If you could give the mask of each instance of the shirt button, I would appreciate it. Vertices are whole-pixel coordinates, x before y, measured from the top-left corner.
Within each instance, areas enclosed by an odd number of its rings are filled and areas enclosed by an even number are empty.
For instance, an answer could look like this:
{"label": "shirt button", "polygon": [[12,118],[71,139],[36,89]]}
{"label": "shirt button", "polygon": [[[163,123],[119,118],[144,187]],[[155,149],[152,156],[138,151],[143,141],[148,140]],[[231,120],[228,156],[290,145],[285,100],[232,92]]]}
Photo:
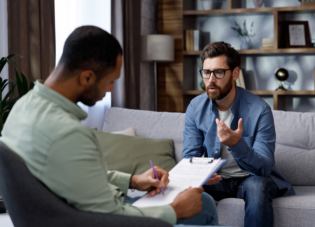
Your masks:
{"label": "shirt button", "polygon": [[216,154],[218,154],[218,151],[215,151]]}

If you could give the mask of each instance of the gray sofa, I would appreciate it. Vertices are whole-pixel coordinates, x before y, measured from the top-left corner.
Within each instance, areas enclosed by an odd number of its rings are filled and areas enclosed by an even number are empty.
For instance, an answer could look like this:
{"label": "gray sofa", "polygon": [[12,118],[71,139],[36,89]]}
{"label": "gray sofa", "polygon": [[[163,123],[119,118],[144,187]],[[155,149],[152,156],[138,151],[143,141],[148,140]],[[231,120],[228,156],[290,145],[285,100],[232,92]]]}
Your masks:
{"label": "gray sofa", "polygon": [[[273,111],[276,130],[276,147],[275,154],[276,166],[280,173],[290,180],[296,192],[295,196],[277,198],[273,200],[274,214],[275,215],[274,226],[280,227],[315,226],[315,113],[304,113],[277,111]],[[120,131],[132,127],[136,130],[136,136],[152,138],[164,138],[173,139],[174,143],[175,155],[177,163],[181,158],[181,154],[183,147],[183,135],[185,114],[134,110],[119,108],[111,108],[106,113],[103,131],[108,132]],[[224,225],[243,226],[244,214],[244,201],[240,199],[229,198],[222,200],[217,203],[217,207],[219,218],[219,224]]]}

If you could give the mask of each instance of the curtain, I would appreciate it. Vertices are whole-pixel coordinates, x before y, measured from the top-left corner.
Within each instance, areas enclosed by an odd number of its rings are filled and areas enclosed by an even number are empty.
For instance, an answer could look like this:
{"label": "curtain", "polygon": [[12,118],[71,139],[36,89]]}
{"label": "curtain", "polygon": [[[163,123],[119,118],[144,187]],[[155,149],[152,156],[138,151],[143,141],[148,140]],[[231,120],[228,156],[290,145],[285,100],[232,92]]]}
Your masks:
{"label": "curtain", "polygon": [[[8,47],[9,54],[18,54],[24,56],[25,62],[18,57],[15,57],[18,66],[18,70],[22,72],[25,75],[29,82],[39,79],[46,79],[54,68],[55,64],[55,31],[54,8],[54,0],[8,0],[8,35],[9,49]],[[9,66],[9,78],[15,80],[15,77],[13,65]]]}
{"label": "curtain", "polygon": [[141,63],[141,35],[152,34],[156,33],[156,27],[157,19],[156,21],[157,0],[112,0],[112,9],[111,32],[119,41],[124,51],[123,60],[123,66],[120,78],[115,82],[114,89],[112,93],[112,107],[122,107],[136,109],[154,110],[154,86],[153,67],[151,63]]}

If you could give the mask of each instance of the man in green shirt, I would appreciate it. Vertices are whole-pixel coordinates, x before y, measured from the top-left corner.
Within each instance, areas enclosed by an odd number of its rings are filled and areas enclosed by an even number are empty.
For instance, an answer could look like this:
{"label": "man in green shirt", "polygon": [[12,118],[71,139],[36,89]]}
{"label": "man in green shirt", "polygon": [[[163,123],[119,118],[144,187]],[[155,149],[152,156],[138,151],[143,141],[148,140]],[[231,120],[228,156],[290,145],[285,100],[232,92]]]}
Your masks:
{"label": "man in green shirt", "polygon": [[[4,127],[1,140],[22,158],[33,175],[41,181],[53,192],[64,199],[71,205],[80,210],[127,215],[145,216],[159,218],[173,224],[179,219],[193,220],[198,219],[197,224],[217,224],[217,215],[212,197],[206,198],[202,188],[191,188],[179,194],[172,204],[158,207],[137,208],[123,201],[129,187],[143,191],[149,191],[148,196],[153,196],[160,191],[160,187],[165,188],[169,181],[167,172],[159,167],[156,168],[160,181],[155,179],[152,168],[140,175],[132,175],[115,171],[108,171],[105,158],[98,140],[92,130],[79,122],[87,117],[86,113],[75,104],[80,101],[87,105],[92,106],[104,97],[106,92],[113,90],[114,81],[119,78],[122,64],[122,50],[117,40],[102,29],[92,26],[82,26],[73,31],[67,39],[65,43],[62,56],[60,61],[55,69],[44,83],[37,81],[34,89],[24,96],[16,103],[9,116]],[[202,201],[207,201],[207,211],[202,214]]]}

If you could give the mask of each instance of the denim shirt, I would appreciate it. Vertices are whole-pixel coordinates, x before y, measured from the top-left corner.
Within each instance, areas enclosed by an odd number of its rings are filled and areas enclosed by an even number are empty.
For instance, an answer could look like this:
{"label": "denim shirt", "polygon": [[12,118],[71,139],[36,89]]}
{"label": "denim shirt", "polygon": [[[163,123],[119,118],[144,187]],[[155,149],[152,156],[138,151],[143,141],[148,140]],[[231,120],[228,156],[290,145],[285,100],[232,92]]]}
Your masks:
{"label": "denim shirt", "polygon": [[[276,135],[272,112],[270,106],[259,97],[240,87],[236,87],[236,98],[231,108],[232,116],[230,128],[235,131],[238,127],[238,121],[242,117],[243,131],[242,137],[238,144],[228,149],[241,169],[247,174],[273,178],[279,189],[279,196],[295,195],[294,190],[289,181],[276,170],[274,156]],[[217,127],[215,119],[219,118],[216,103],[209,99],[206,93],[198,96],[192,100],[187,109],[185,119],[185,128],[183,134],[184,139],[183,146],[182,158],[200,157],[203,155],[206,157],[220,158],[220,148],[221,144],[217,134]]]}

